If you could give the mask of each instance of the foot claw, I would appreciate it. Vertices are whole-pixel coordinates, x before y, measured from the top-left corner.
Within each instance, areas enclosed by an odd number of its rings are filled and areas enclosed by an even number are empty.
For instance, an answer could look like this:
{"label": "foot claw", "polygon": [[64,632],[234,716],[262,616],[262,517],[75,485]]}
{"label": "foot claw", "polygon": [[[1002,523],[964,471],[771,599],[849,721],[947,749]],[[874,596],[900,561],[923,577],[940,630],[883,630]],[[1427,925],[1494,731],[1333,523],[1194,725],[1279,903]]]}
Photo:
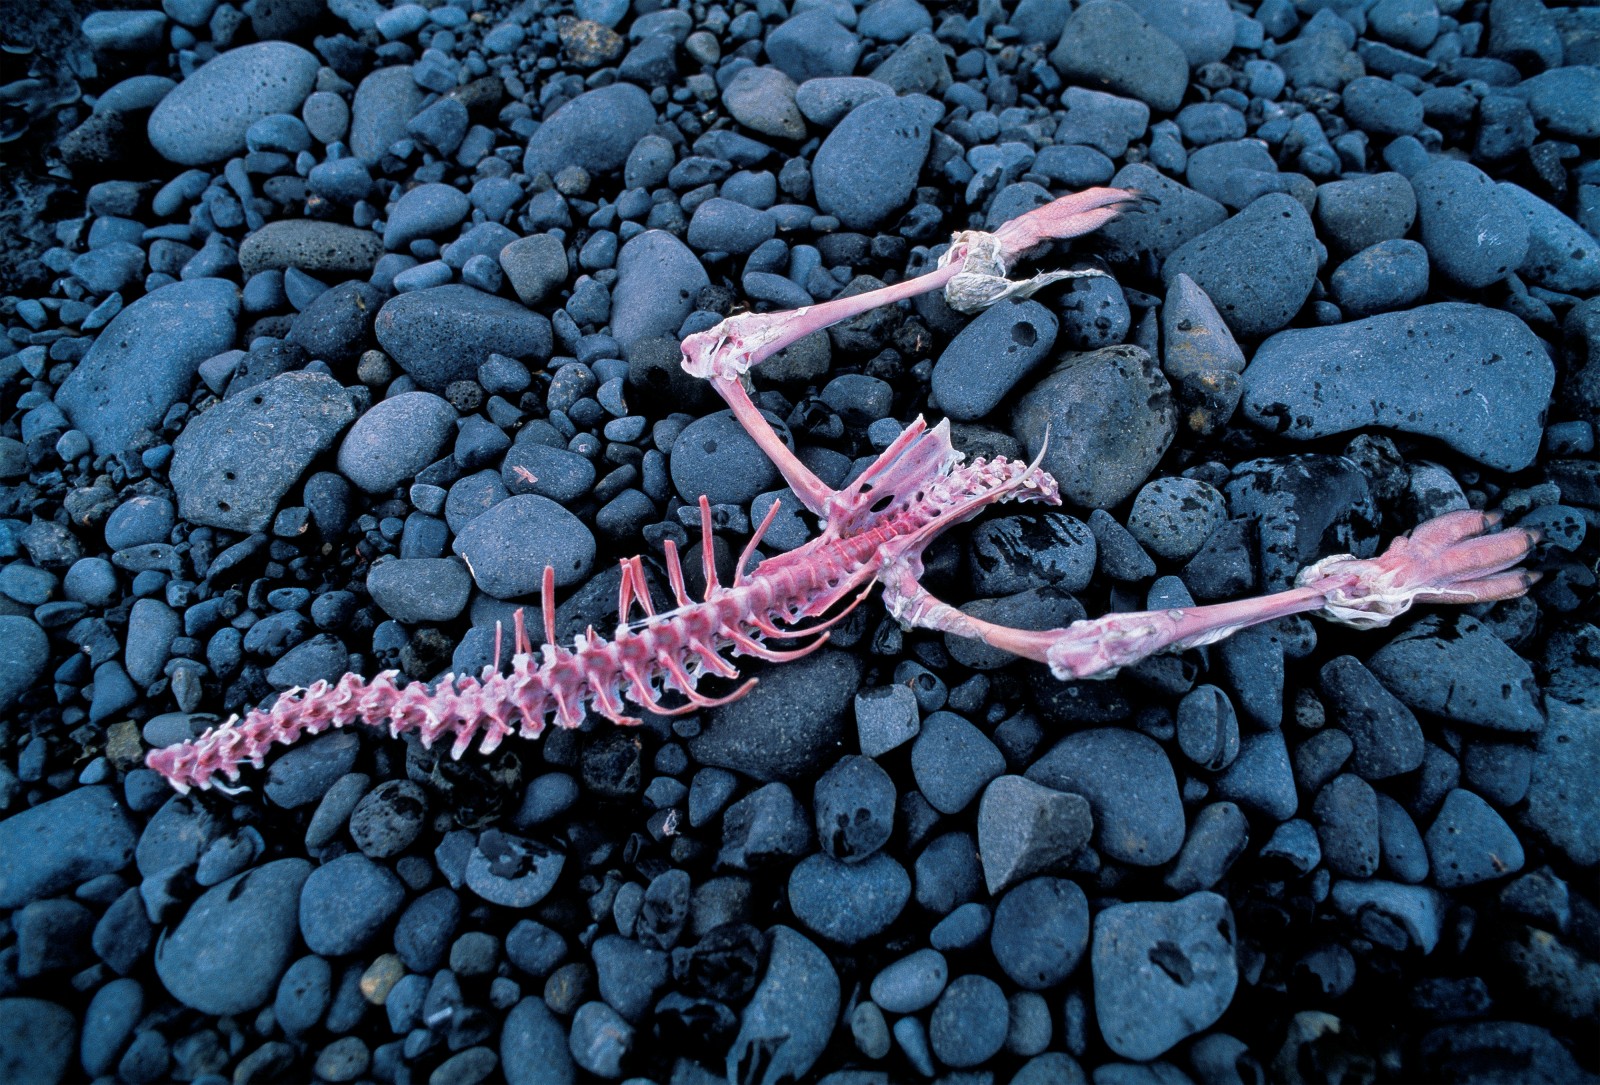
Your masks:
{"label": "foot claw", "polygon": [[1344,556],[1326,559],[1302,572],[1298,584],[1325,592],[1323,616],[1362,628],[1384,626],[1418,602],[1467,604],[1513,598],[1524,593],[1537,577],[1526,571],[1507,572],[1529,554],[1540,536],[1533,528],[1484,534],[1503,519],[1502,514],[1462,511],[1442,516],[1419,526],[1409,538],[1399,539],[1377,559],[1360,560]]}

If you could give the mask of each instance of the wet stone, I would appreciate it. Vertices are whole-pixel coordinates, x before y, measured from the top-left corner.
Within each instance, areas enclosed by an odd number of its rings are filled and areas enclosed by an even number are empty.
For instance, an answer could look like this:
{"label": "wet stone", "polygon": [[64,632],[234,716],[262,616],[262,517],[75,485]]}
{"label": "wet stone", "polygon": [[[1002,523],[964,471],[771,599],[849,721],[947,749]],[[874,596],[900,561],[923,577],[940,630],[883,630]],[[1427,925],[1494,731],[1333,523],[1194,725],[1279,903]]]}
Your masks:
{"label": "wet stone", "polygon": [[1377,652],[1368,661],[1372,674],[1410,708],[1457,722],[1508,732],[1536,732],[1544,726],[1532,667],[1475,618],[1458,613],[1427,616]]}
{"label": "wet stone", "polygon": [[928,1034],[931,1050],[941,1063],[958,1069],[979,1066],[999,1052],[1005,1041],[1009,1016],[1005,994],[997,983],[982,975],[964,975],[953,980],[941,996],[931,1015]]}
{"label": "wet stone", "polygon": [[179,509],[185,520],[245,533],[266,529],[283,498],[316,456],[323,452],[356,417],[356,409],[344,388],[331,378],[314,372],[285,373],[223,402],[192,420],[175,443],[170,475],[179,500]]}
{"label": "wet stone", "polygon": [[1090,922],[1088,900],[1079,885],[1064,878],[1040,877],[1019,883],[1002,897],[996,905],[989,945],[1002,971],[1016,984],[1028,990],[1044,990],[1058,986],[1075,971],[1089,942]]}
{"label": "wet stone", "polygon": [[882,933],[897,919],[911,895],[911,879],[902,865],[880,852],[858,863],[845,864],[824,855],[812,855],[795,866],[788,883],[790,906],[799,920],[813,933],[841,945],[857,945]]}
{"label": "wet stone", "polygon": [[[1149,355],[1137,346],[1114,346],[1085,354],[1067,355],[1053,370],[1023,395],[1012,415],[1013,430],[1024,442],[1029,459],[1045,451],[1043,466],[1060,483],[1062,498],[1087,508],[1106,508],[1120,503],[1143,483],[1173,439],[1176,423],[1169,383]],[[1048,429],[1050,436],[1047,452],[1044,438]]]}
{"label": "wet stone", "polygon": [[[261,1006],[272,996],[287,965],[297,931],[295,903],[312,869],[304,860],[283,859],[240,874],[208,890],[189,909],[174,931],[165,937],[155,957],[156,969],[168,991],[182,1002],[205,1013],[221,1015],[246,1012]],[[237,931],[250,931],[249,939],[234,938]]]}
{"label": "wet stone", "polygon": [[828,855],[847,863],[859,862],[877,852],[888,840],[893,829],[896,792],[891,778],[876,762],[865,756],[848,756],[819,777],[813,797],[818,838]]}
{"label": "wet stone", "polygon": [[1238,980],[1233,919],[1225,898],[1204,891],[1171,903],[1149,902],[1116,905],[1095,916],[1091,959],[1095,994],[1095,1010],[1102,1034],[1113,1051],[1126,1058],[1141,1060],[1155,1059],[1189,1036],[1208,1027],[1219,1018],[1231,1002]]}
{"label": "wet stone", "polygon": [[944,350],[933,368],[932,391],[941,409],[953,419],[972,421],[986,416],[1023,379],[1048,357],[1057,337],[1058,321],[1054,314],[1034,300],[1006,301],[990,307],[961,330]]}
{"label": "wet stone", "polygon": [[1356,774],[1369,781],[1410,772],[1422,764],[1424,741],[1421,727],[1410,710],[1383,687],[1373,673],[1352,656],[1341,656],[1327,663],[1321,671],[1321,688],[1338,724],[1354,742],[1355,758],[1352,766]]}
{"label": "wet stone", "polygon": [[971,545],[974,592],[986,596],[1008,595],[1050,585],[1064,592],[1078,592],[1087,587],[1095,570],[1098,547],[1089,526],[1065,513],[1050,511],[988,519],[973,532]]}
{"label": "wet stone", "polygon": [[1445,890],[1499,878],[1519,871],[1525,862],[1522,845],[1506,822],[1484,799],[1471,791],[1458,788],[1450,792],[1424,838],[1427,849],[1434,884]]}
{"label": "wet stone", "polygon": [[1088,843],[1094,825],[1088,802],[1082,796],[1049,788],[1020,776],[1005,775],[993,780],[984,791],[978,812],[977,837],[987,888],[993,896],[1019,881],[1072,858]]}
{"label": "wet stone", "polygon": [[1093,816],[1095,846],[1110,858],[1140,866],[1157,866],[1172,858],[1181,847],[1185,832],[1185,820],[1175,775],[1164,751],[1152,740],[1139,733],[1112,728],[1098,728],[1073,733],[1059,742],[1027,771],[1026,778],[1057,790],[1079,794],[1088,800]]}

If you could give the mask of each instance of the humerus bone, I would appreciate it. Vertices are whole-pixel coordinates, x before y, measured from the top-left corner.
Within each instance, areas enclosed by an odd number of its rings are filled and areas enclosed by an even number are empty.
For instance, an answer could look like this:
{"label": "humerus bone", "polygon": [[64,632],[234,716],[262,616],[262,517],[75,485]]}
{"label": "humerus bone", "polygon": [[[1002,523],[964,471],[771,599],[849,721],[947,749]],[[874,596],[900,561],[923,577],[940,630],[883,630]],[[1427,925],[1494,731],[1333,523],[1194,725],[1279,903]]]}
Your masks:
{"label": "humerus bone", "polygon": [[[656,613],[639,557],[622,561],[618,627],[609,641],[588,630],[569,647],[556,644],[553,573],[547,568],[542,591],[545,644],[535,653],[517,616],[510,668],[398,687],[392,670],[369,680],[353,674],[282,694],[270,709],[250,711],[192,741],[152,752],[146,762],[181,792],[237,780],[242,764],[261,766],[271,746],[353,723],[418,734],[425,747],[447,738],[457,759],[476,741],[488,753],[508,735],[536,738],[549,720],[568,728],[579,726],[589,709],[619,724],[637,724],[624,702],[661,715],[692,711],[742,697],[754,679],[715,699],[696,688],[704,676],[739,677],[727,654],[779,661],[802,657],[827,641],[828,630],[881,583],[886,607],[900,622],[978,639],[1049,666],[1061,680],[1104,676],[1157,652],[1211,643],[1249,625],[1307,611],[1363,628],[1382,626],[1417,602],[1467,603],[1520,596],[1534,575],[1512,570],[1537,540],[1528,530],[1486,535],[1496,520],[1479,512],[1458,512],[1428,522],[1376,559],[1328,558],[1304,571],[1295,589],[1270,596],[1200,607],[1112,615],[1042,632],[1011,629],[972,617],[935,598],[920,584],[922,552],[940,533],[998,502],[1060,503],[1056,483],[1039,465],[998,458],[966,464],[950,443],[947,424],[915,419],[862,476],[837,492],[823,483],[786,446],[757,410],[740,380],[752,367],[805,335],[885,304],[942,288],[954,307],[969,311],[1054,281],[1050,272],[1019,284],[1005,276],[1039,242],[1090,233],[1138,200],[1135,193],[1101,188],[1065,197],[985,233],[961,233],[936,271],[879,290],[783,313],[738,315],[683,341],[684,370],[708,380],[824,529],[814,541],[745,569],[779,508],[775,504],[744,548],[731,586],[720,585],[712,562],[710,505],[701,497],[704,597],[689,598],[674,542],[665,543],[666,568],[676,607]],[[798,648],[776,649],[771,640],[806,640]]]}

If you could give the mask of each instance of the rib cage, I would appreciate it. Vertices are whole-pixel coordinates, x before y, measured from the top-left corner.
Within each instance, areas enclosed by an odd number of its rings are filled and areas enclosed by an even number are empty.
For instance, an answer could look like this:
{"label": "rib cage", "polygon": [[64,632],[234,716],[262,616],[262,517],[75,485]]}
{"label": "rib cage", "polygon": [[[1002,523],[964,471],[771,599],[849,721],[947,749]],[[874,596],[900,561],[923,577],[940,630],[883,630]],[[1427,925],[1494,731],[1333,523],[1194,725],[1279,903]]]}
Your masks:
{"label": "rib cage", "polygon": [[[721,587],[712,564],[710,510],[702,497],[703,549],[707,596],[697,603],[688,599],[674,543],[666,542],[667,573],[678,607],[655,614],[639,557],[623,560],[619,607],[620,624],[613,639],[603,639],[590,628],[567,649],[555,643],[553,570],[546,569],[543,594],[546,642],[536,653],[529,643],[517,611],[513,656],[506,672],[487,665],[480,677],[446,674],[433,687],[423,681],[397,686],[398,671],[384,671],[369,681],[356,673],[283,692],[270,709],[255,709],[187,742],[152,752],[147,762],[184,794],[192,787],[234,790],[214,780],[219,775],[233,782],[246,762],[260,769],[272,746],[352,724],[386,728],[392,737],[415,731],[426,748],[449,736],[452,756],[459,759],[476,740],[487,754],[514,732],[525,738],[538,738],[549,721],[566,728],[580,727],[589,707],[616,724],[633,725],[642,721],[625,713],[624,700],[660,715],[679,714],[736,700],[756,684],[753,678],[722,698],[701,695],[696,686],[707,674],[734,680],[740,673],[723,652],[775,661],[799,658],[819,648],[829,638],[825,628],[844,618],[866,596],[864,591],[836,616],[808,628],[780,628],[827,611],[839,599],[838,586],[849,581],[837,548],[820,549],[813,562],[788,562],[815,575],[745,578],[742,570],[777,511],[776,505],[746,546],[734,586]],[[797,649],[774,649],[766,639],[814,638]],[[635,601],[647,612],[643,621],[628,621]],[[668,707],[661,699],[674,692],[687,703]],[[498,627],[494,659],[501,657]],[[824,536],[806,548],[831,541]]]}

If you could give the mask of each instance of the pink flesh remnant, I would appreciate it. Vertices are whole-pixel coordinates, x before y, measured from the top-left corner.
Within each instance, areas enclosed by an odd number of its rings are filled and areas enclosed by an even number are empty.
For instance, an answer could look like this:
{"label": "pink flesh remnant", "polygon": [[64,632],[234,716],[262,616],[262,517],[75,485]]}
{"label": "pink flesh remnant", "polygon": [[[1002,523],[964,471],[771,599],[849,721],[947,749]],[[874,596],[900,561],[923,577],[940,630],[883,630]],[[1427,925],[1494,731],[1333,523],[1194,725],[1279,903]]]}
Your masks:
{"label": "pink flesh remnant", "polygon": [[[1498,519],[1479,512],[1456,512],[1425,523],[1377,558],[1329,557],[1305,570],[1294,589],[1261,598],[1162,611],[1114,614],[1047,631],[1022,631],[973,618],[933,596],[920,584],[922,551],[936,536],[998,502],[1060,503],[1056,482],[1039,465],[1000,458],[966,463],[950,442],[947,422],[930,428],[920,416],[852,484],[835,492],[801,463],[758,412],[741,380],[753,366],[804,336],[864,312],[937,289],[971,309],[1051,280],[1048,274],[1022,284],[1005,279],[1012,267],[1042,242],[1087,234],[1139,202],[1136,192],[1097,188],[1054,201],[987,233],[960,233],[936,271],[874,291],[785,313],[737,315],[683,341],[684,370],[709,381],[824,529],[816,539],[746,570],[779,507],[775,503],[741,553],[732,586],[720,585],[712,558],[710,504],[701,497],[704,596],[690,599],[674,541],[665,541],[663,563],[675,606],[657,612],[640,557],[622,560],[618,627],[609,641],[589,629],[568,648],[557,644],[553,570],[545,570],[541,600],[545,643],[535,652],[516,611],[510,667],[502,673],[498,626],[494,661],[479,677],[446,675],[436,682],[399,685],[393,670],[369,680],[355,674],[283,693],[270,708],[249,711],[189,742],[150,752],[146,762],[181,792],[210,786],[231,792],[244,764],[261,767],[271,746],[353,723],[419,736],[426,747],[447,738],[457,759],[475,743],[487,754],[510,734],[535,739],[548,723],[577,728],[590,710],[619,724],[638,724],[625,705],[668,716],[722,704],[745,695],[754,678],[715,698],[697,689],[705,677],[739,678],[729,655],[781,662],[806,655],[826,642],[829,630],[881,583],[886,607],[901,623],[967,636],[1047,665],[1060,680],[1104,677],[1151,654],[1212,643],[1250,625],[1308,611],[1365,629],[1384,625],[1416,603],[1469,603],[1517,597],[1536,579],[1514,568],[1538,540],[1523,529],[1489,535]],[[785,649],[771,641],[805,642]]]}

